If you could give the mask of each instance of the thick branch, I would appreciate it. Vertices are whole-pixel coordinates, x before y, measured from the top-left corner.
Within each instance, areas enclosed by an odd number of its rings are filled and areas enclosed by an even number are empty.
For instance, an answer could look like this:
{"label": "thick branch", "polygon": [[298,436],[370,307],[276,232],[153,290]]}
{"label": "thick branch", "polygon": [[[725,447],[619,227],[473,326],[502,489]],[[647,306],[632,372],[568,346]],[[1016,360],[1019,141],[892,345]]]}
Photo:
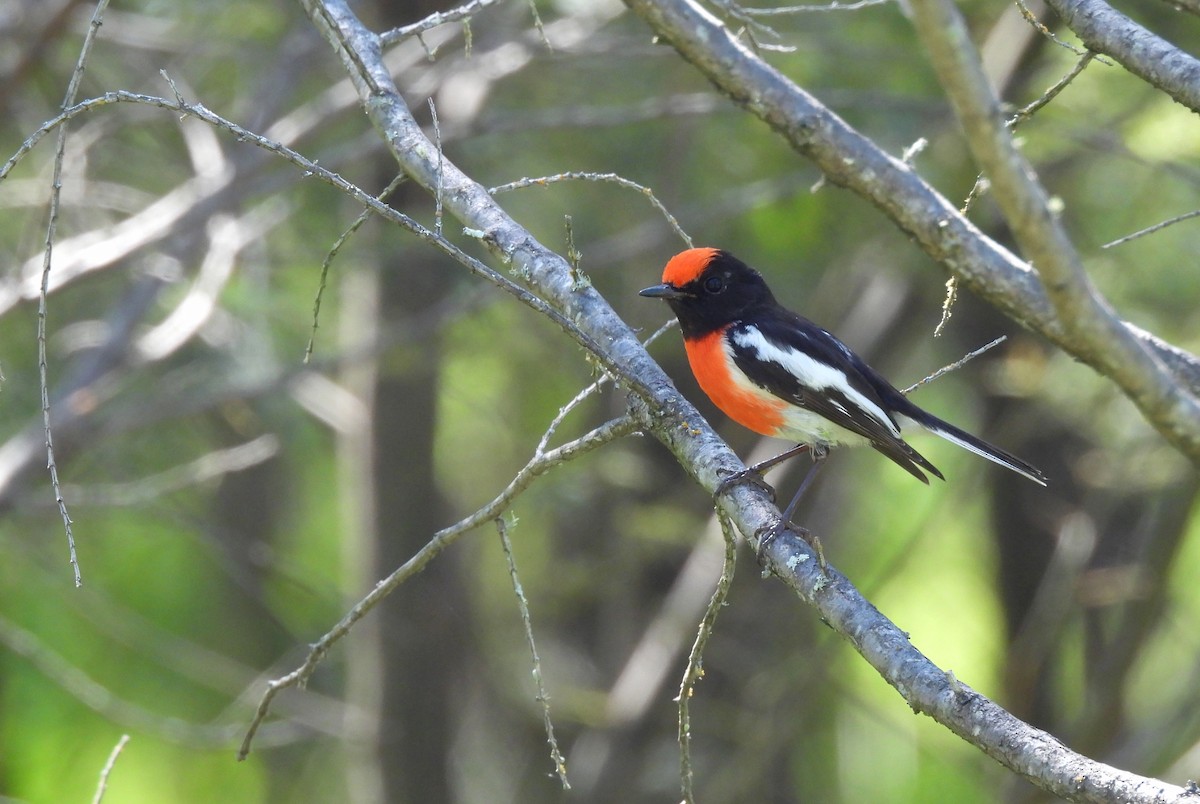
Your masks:
{"label": "thick branch", "polygon": [[1146,29],[1100,0],[1046,0],[1048,4],[1089,49],[1111,56],[1128,70],[1195,112],[1200,112],[1200,61]]}
{"label": "thick branch", "polygon": [[1071,801],[1164,803],[1194,800],[1183,788],[1120,770],[1075,753],[1050,734],[1030,726],[939,668],[909,642],[907,635],[882,615],[841,575],[831,570],[825,577],[804,542],[791,534],[770,544],[771,566],[793,567],[791,573],[781,576],[799,595],[809,601],[912,706],[915,712],[927,714],[1007,767],[1025,776],[1044,790]]}

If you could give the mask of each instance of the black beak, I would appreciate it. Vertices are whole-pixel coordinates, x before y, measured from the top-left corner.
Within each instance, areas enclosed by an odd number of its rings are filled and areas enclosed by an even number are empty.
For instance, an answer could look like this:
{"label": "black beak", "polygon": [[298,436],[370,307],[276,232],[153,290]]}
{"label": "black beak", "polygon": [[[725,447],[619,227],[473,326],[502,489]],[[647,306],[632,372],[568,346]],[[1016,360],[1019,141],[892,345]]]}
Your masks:
{"label": "black beak", "polygon": [[639,295],[651,298],[659,298],[667,300],[672,299],[676,299],[689,297],[691,295],[671,285],[664,283],[647,288],[639,291]]}

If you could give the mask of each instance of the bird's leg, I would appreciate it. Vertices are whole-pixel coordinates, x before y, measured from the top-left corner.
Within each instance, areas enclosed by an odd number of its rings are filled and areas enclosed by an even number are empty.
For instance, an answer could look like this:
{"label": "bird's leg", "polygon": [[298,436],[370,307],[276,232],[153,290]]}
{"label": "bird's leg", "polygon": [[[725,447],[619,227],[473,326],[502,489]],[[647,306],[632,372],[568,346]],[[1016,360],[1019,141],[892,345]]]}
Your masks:
{"label": "bird's leg", "polygon": [[792,523],[791,518],[799,502],[808,489],[828,454],[828,449],[821,447],[817,447],[812,449],[813,463],[803,480],[792,500],[784,511],[778,525],[772,528],[760,538],[757,550],[759,564],[763,563],[765,550],[779,534],[790,526],[795,527],[796,531],[816,552],[821,569],[824,573],[827,567],[820,540],[806,529]]}
{"label": "bird's leg", "polygon": [[793,514],[800,500],[806,492],[828,454],[827,449],[819,447],[813,449],[813,463],[799,487],[795,495],[783,513],[782,518],[785,523],[790,523]]}
{"label": "bird's leg", "polygon": [[799,444],[784,452],[731,475],[720,482],[714,492],[714,496],[719,496],[734,486],[744,483],[749,483],[757,486],[765,491],[774,502],[775,490],[764,479],[765,473],[778,464],[811,449],[809,444]]}

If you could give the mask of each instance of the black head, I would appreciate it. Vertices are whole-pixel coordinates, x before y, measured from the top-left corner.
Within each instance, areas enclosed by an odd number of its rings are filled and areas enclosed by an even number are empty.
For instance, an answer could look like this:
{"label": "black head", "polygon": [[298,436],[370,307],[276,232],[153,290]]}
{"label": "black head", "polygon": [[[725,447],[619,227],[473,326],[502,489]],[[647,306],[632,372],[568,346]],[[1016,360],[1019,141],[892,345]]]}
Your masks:
{"label": "black head", "polygon": [[640,295],[664,299],[678,318],[685,338],[698,337],[742,319],[755,308],[775,305],[775,299],[760,274],[727,252],[711,248],[694,248],[677,254],[665,265],[663,283],[640,291]]}

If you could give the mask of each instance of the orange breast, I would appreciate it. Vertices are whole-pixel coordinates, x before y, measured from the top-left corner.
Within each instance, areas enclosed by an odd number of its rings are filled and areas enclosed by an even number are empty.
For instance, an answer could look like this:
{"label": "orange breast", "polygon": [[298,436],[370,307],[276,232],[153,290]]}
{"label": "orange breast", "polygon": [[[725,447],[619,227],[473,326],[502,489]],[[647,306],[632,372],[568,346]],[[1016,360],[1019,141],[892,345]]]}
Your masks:
{"label": "orange breast", "polygon": [[684,341],[691,368],[701,388],[719,409],[738,423],[760,434],[774,436],[784,424],[783,411],[788,404],[745,380],[740,382],[735,379],[735,368],[724,344],[724,331],[721,330],[699,338]]}

